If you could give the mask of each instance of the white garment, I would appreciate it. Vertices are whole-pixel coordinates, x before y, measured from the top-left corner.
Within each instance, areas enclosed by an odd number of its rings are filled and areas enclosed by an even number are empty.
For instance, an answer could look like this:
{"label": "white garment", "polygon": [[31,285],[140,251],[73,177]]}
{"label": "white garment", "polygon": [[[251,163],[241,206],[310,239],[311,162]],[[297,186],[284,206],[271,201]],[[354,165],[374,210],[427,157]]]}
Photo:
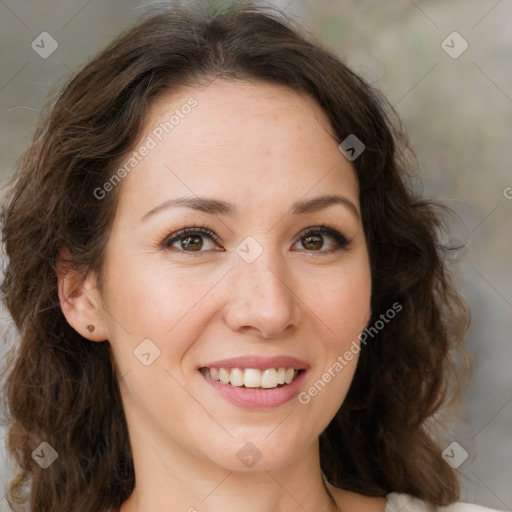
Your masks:
{"label": "white garment", "polygon": [[424,501],[404,493],[391,492],[386,497],[387,501],[386,506],[383,512],[433,512],[434,509],[438,512],[501,512],[494,509],[492,509],[478,505],[468,503],[458,502],[445,507],[432,508]]}

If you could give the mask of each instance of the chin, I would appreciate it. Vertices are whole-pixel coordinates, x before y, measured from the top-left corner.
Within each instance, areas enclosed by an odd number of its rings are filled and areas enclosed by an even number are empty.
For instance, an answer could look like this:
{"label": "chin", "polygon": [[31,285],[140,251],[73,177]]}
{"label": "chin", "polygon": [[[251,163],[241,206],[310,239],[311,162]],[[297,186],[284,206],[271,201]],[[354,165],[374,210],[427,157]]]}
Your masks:
{"label": "chin", "polygon": [[[294,438],[287,430],[286,425],[274,425],[274,429],[257,429],[259,431],[236,436],[228,441],[222,446],[216,443],[216,449],[214,453],[207,453],[208,458],[217,465],[232,471],[255,471],[284,469],[295,463],[303,454],[306,449],[312,445],[314,441]],[[214,442],[209,446],[214,446]]]}

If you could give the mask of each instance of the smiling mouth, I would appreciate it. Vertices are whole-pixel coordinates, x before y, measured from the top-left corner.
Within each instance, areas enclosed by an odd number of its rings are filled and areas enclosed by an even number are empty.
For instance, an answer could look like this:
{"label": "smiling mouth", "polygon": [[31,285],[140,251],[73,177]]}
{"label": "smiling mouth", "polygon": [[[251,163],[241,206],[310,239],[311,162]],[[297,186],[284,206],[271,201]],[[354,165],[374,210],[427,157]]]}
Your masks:
{"label": "smiling mouth", "polygon": [[202,367],[199,370],[204,376],[213,380],[219,381],[223,384],[250,389],[272,389],[286,386],[295,380],[300,373],[304,371],[291,368],[271,368],[262,370],[253,368],[247,368],[243,369],[237,368],[212,368]]}

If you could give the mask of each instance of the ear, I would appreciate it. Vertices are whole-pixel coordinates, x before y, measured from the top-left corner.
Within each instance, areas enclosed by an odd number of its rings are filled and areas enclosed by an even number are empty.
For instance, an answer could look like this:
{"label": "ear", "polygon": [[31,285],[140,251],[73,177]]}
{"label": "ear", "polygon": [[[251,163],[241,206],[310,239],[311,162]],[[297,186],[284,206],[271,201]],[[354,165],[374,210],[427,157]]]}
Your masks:
{"label": "ear", "polygon": [[[58,282],[58,292],[61,308],[67,321],[80,335],[92,341],[106,341],[108,337],[104,311],[101,301],[101,297],[97,288],[96,277],[95,273],[74,268],[66,259],[70,256],[69,250],[61,249],[56,265]],[[91,333],[87,327],[93,325],[94,329]]]}

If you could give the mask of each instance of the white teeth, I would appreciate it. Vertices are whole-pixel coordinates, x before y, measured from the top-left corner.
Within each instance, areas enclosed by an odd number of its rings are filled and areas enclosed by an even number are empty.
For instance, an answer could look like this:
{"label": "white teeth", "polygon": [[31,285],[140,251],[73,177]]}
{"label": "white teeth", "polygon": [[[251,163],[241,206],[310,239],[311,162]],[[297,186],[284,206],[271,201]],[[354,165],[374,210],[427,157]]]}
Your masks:
{"label": "white teeth", "polygon": [[261,387],[264,388],[273,388],[277,387],[277,371],[274,369],[263,370],[261,381]]}
{"label": "white teeth", "polygon": [[237,368],[231,370],[230,381],[230,383],[234,386],[240,387],[240,386],[244,385],[244,372],[241,370]]}
{"label": "white teeth", "polygon": [[201,372],[207,377],[221,382],[224,384],[230,384],[237,387],[245,386],[247,388],[260,388],[268,389],[275,388],[279,385],[290,384],[298,374],[298,370],[291,368],[286,368],[282,367],[277,369],[273,368],[262,370],[250,368],[243,370],[239,368],[228,369],[224,368],[201,368]]}
{"label": "white teeth", "polygon": [[261,371],[258,369],[245,369],[244,374],[243,382],[245,387],[252,388],[256,388],[261,386]]}
{"label": "white teeth", "polygon": [[219,378],[222,383],[226,384],[230,382],[230,375],[226,369],[222,368],[220,368],[219,371]]}

